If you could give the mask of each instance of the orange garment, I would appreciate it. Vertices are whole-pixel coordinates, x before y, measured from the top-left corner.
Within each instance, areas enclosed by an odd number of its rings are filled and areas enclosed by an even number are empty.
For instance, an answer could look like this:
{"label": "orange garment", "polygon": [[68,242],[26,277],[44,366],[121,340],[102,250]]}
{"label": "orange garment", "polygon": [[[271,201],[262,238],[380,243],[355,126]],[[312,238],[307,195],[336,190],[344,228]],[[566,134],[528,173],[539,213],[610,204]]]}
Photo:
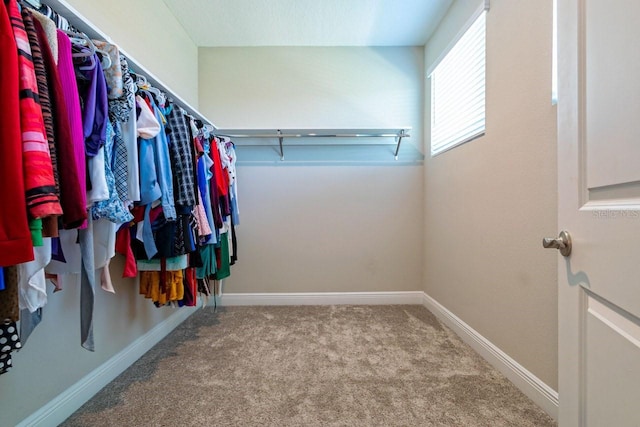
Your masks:
{"label": "orange garment", "polygon": [[171,301],[181,301],[184,297],[183,270],[176,271],[167,271],[165,274],[166,279],[164,293],[161,281],[161,276],[162,272],[154,271],[144,271],[140,272],[140,294],[150,299],[156,304],[163,305]]}

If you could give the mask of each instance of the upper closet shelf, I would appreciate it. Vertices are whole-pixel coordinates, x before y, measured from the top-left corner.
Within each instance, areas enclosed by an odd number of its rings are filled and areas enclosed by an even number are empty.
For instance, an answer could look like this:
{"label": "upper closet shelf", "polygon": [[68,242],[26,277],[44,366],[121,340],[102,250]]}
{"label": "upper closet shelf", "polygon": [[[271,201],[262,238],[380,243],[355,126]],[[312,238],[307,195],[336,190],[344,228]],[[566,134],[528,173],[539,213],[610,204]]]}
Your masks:
{"label": "upper closet shelf", "polygon": [[[227,136],[233,138],[277,139],[279,144],[281,160],[284,160],[284,150],[283,143],[284,139],[305,138],[394,138],[389,142],[383,141],[379,144],[392,144],[396,145],[394,157],[397,161],[402,139],[410,137],[411,127],[403,127],[401,128],[371,128],[349,129],[215,129],[214,134],[221,136]],[[349,143],[341,142],[336,145],[352,145]],[[254,144],[248,144],[236,143],[236,145],[256,145]]]}
{"label": "upper closet shelf", "polygon": [[92,39],[104,40],[109,43],[117,45],[121,54],[125,56],[129,65],[130,69],[139,75],[143,75],[150,84],[155,87],[166,93],[169,98],[195,118],[201,120],[204,124],[208,124],[215,127],[212,121],[207,118],[171,89],[139,62],[126,52],[106,34],[104,33],[72,6],[64,0],[28,0],[28,3],[37,8],[40,4],[48,6],[68,21],[71,26],[87,35]]}

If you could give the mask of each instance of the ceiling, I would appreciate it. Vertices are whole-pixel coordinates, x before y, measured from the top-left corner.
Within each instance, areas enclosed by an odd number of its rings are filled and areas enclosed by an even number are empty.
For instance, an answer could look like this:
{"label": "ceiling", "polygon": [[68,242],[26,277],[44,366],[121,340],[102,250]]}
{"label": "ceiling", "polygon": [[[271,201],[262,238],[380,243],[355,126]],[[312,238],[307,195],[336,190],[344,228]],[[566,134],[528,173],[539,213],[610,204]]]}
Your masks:
{"label": "ceiling", "polygon": [[247,46],[419,46],[424,45],[453,0],[163,0],[198,47]]}

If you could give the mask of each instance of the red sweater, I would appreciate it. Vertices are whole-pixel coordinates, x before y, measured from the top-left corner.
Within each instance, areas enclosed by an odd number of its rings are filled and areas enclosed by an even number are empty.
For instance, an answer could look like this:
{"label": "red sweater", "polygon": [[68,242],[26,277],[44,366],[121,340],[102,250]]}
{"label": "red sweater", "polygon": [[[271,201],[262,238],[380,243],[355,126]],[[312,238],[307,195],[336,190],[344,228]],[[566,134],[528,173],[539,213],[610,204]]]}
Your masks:
{"label": "red sweater", "polygon": [[0,127],[0,188],[2,200],[0,204],[0,266],[7,266],[34,260],[32,242],[27,220],[26,199],[23,177],[22,144],[20,125],[18,61],[17,49],[12,29],[4,3],[0,8],[0,76],[0,117],[3,123]]}

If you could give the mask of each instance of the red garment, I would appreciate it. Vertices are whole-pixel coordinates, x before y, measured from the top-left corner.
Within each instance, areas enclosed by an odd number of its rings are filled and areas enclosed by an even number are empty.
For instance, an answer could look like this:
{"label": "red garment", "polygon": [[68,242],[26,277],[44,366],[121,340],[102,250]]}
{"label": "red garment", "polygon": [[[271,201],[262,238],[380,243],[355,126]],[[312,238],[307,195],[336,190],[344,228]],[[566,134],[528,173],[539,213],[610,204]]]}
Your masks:
{"label": "red garment", "polygon": [[27,262],[34,259],[30,230],[28,224],[23,176],[22,145],[20,129],[19,100],[19,82],[17,49],[10,22],[5,6],[0,6],[0,74],[0,93],[2,97],[0,104],[0,117],[2,121],[0,128],[0,184],[2,188],[2,203],[0,203],[0,266],[7,266]]}
{"label": "red garment", "polygon": [[[34,23],[33,12],[27,8],[22,8],[22,17],[25,30],[28,37],[30,46],[36,79],[38,87],[38,102],[41,108],[48,144],[50,156],[52,162],[55,186],[56,188],[56,195],[60,198],[55,140],[54,122],[51,103],[49,84],[47,78],[47,72],[41,44]],[[46,39],[44,43],[48,46]]]}
{"label": "red garment", "polygon": [[143,98],[149,108],[153,113],[154,109],[151,103],[150,99],[145,96]]}
{"label": "red garment", "polygon": [[201,137],[198,137],[194,138],[194,151],[196,154],[197,158],[200,158],[204,153],[204,149],[201,142]]}
{"label": "red garment", "polygon": [[87,220],[86,197],[81,197],[83,189],[80,185],[78,169],[74,159],[75,151],[65,98],[56,63],[47,41],[47,37],[41,23],[37,20],[33,20],[45,64],[54,124],[55,139],[60,187],[60,201],[63,209],[62,224],[65,229],[77,228]]}
{"label": "red garment", "polygon": [[131,246],[131,228],[124,226],[117,230],[115,248],[116,252],[124,256],[125,258],[125,263],[122,278],[129,278],[136,277],[138,272],[136,261]]}
{"label": "red garment", "polygon": [[214,162],[213,169],[214,169],[215,179],[219,196],[227,196],[229,191],[229,177],[228,173],[223,170],[222,163],[218,147],[217,140],[213,139],[210,150],[213,155],[211,156]]}
{"label": "red garment", "polygon": [[24,175],[24,183],[26,194],[28,211],[31,217],[36,219],[54,215],[62,215],[62,209],[55,191],[55,184],[53,174],[53,169],[46,137],[42,112],[38,99],[38,87],[28,39],[16,0],[10,0],[6,5],[6,10],[9,16],[18,52],[19,94],[20,128],[21,126]]}
{"label": "red garment", "polygon": [[197,287],[196,268],[190,267],[184,270],[184,279],[185,296],[183,301],[185,306],[196,306],[197,302]]}

